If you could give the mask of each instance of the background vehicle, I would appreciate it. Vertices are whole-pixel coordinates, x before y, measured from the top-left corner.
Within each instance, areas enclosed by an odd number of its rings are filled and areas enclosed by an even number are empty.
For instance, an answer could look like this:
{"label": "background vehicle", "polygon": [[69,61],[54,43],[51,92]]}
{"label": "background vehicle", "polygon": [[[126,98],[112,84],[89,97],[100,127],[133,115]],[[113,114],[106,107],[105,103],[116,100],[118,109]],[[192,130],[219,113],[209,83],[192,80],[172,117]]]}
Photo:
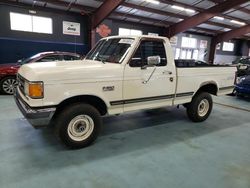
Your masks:
{"label": "background vehicle", "polygon": [[27,64],[21,67],[18,73],[19,84],[15,96],[17,105],[23,114],[34,127],[48,126],[52,122],[55,126],[57,136],[68,146],[74,148],[81,148],[89,145],[97,138],[102,122],[101,116],[119,114],[132,111],[146,109],[151,109],[182,104],[186,107],[188,117],[195,122],[202,122],[208,118],[212,110],[213,103],[211,95],[221,95],[231,93],[234,87],[236,67],[224,66],[215,66],[190,67],[184,66],[180,67],[176,67],[170,43],[168,39],[164,37],[142,36],[131,36],[123,37],[119,36],[103,38],[97,44],[88,54],[84,60],[76,61],[71,63],[63,62],[52,62]]}
{"label": "background vehicle", "polygon": [[242,58],[231,63],[237,66],[237,76],[240,77],[246,75],[250,75],[250,57],[246,57],[248,58]]}
{"label": "background vehicle", "polygon": [[17,84],[16,78],[16,74],[21,65],[29,63],[40,62],[62,61],[78,60],[82,58],[80,55],[74,53],[54,51],[55,52],[45,52],[39,53],[28,58],[23,59],[18,61],[17,63],[9,64],[0,64],[0,92],[4,94],[13,94],[14,89]]}
{"label": "background vehicle", "polygon": [[243,95],[250,96],[250,75],[247,75],[243,76],[237,79],[237,82],[235,88],[235,94],[238,95]]}

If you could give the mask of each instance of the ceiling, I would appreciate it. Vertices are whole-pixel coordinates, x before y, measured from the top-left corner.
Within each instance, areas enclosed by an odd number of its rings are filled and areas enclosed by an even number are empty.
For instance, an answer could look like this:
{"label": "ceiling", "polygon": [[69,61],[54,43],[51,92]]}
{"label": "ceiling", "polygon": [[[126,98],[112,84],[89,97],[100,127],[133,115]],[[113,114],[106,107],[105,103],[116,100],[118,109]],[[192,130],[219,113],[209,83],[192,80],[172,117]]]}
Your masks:
{"label": "ceiling", "polygon": [[[225,0],[125,0],[123,4],[116,8],[116,9],[108,18],[119,20],[128,21],[158,26],[167,27],[170,25],[177,23],[209,8]],[[187,30],[193,32],[211,35],[216,35],[216,34],[232,30],[250,24],[250,0],[249,2],[233,8],[199,25],[194,28]],[[10,2],[23,5],[26,4],[36,7],[45,7],[84,14],[91,14],[99,7],[100,7],[105,0],[7,0]],[[241,38],[250,39],[250,33],[240,37]]]}

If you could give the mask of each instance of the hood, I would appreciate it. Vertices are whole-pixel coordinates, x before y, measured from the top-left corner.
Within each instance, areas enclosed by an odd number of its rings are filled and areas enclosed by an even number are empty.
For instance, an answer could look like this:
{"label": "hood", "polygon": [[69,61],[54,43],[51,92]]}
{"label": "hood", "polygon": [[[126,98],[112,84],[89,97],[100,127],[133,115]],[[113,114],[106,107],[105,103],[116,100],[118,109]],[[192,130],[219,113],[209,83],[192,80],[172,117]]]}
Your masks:
{"label": "hood", "polygon": [[78,81],[85,82],[97,81],[98,80],[103,81],[104,79],[108,80],[112,80],[122,78],[122,64],[107,63],[103,63],[99,61],[87,60],[80,60],[78,61],[63,61],[57,62],[55,61],[51,62],[33,63],[22,65],[18,72],[22,76],[28,80],[33,81],[43,81],[48,83],[57,81],[64,83],[74,81],[74,82]]}

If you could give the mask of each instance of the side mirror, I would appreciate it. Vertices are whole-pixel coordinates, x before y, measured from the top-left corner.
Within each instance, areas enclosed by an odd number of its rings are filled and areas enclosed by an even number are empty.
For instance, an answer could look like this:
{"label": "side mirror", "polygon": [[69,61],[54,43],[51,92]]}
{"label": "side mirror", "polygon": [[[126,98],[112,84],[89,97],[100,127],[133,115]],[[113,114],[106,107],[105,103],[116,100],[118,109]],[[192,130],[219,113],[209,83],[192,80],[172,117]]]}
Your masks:
{"label": "side mirror", "polygon": [[151,56],[147,57],[147,65],[150,66],[155,66],[161,63],[161,59],[160,56]]}

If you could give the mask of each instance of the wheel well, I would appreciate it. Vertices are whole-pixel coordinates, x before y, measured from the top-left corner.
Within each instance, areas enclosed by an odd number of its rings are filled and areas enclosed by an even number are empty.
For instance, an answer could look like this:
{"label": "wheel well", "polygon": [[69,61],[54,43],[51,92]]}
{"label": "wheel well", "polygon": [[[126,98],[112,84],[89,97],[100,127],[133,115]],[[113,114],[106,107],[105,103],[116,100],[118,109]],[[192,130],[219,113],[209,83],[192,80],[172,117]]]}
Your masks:
{"label": "wheel well", "polygon": [[213,95],[217,95],[218,88],[217,88],[216,84],[208,84],[204,85],[198,89],[200,90],[197,91],[197,93],[200,92],[205,92],[209,93]]}
{"label": "wheel well", "polygon": [[12,78],[16,78],[16,75],[5,75],[1,77],[0,76],[0,81],[1,81],[6,78],[11,77]]}
{"label": "wheel well", "polygon": [[56,114],[61,111],[67,106],[74,103],[81,103],[83,102],[89,104],[93,106],[99,111],[101,115],[105,115],[107,112],[107,107],[104,101],[101,99],[95,96],[88,95],[85,95],[81,96],[77,96],[70,98],[67,99],[61,102],[58,106],[56,112]]}

